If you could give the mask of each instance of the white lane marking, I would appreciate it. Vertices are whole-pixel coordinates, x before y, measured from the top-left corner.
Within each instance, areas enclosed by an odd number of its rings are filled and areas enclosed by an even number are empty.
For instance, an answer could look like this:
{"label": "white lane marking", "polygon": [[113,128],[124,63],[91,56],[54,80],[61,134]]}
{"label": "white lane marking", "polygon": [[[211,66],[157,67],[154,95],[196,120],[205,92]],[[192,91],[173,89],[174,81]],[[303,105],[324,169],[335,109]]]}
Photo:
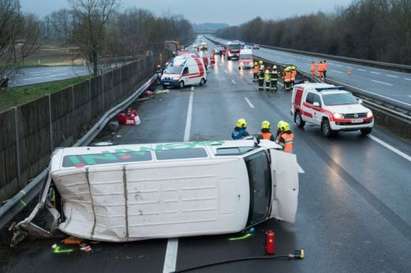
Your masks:
{"label": "white lane marking", "polygon": [[400,156],[407,160],[411,162],[411,156],[410,156],[394,147],[380,139],[372,135],[369,135],[369,139],[370,138],[374,141],[378,143],[388,149]]}
{"label": "white lane marking", "polygon": [[163,270],[162,272],[164,273],[168,273],[173,272],[176,270],[176,266],[178,249],[178,239],[169,239],[167,243],[167,245],[164,263]]}
{"label": "white lane marking", "polygon": [[404,78],[404,80],[411,81],[411,78]]}
{"label": "white lane marking", "polygon": [[[163,273],[168,273],[173,272],[176,270],[176,266],[178,250],[178,240],[179,239],[175,238],[173,239],[169,239],[167,243],[166,253],[165,256],[163,268]],[[188,105],[186,122],[184,134],[184,141],[189,141],[190,137],[191,126],[192,120],[192,116],[193,100],[194,92],[192,92],[191,91]]]}
{"label": "white lane marking", "polygon": [[188,105],[186,122],[184,134],[184,141],[189,141],[190,137],[191,126],[192,118],[192,114],[193,100],[194,92],[190,92],[189,104]]}
{"label": "white lane marking", "polygon": [[388,86],[393,86],[393,84],[381,81],[377,80],[373,80],[373,79],[370,81],[381,84]]}
{"label": "white lane marking", "polygon": [[359,68],[358,71],[366,72],[366,70],[361,68]]}
{"label": "white lane marking", "polygon": [[373,71],[370,72],[371,74],[380,75],[380,72]]}
{"label": "white lane marking", "polygon": [[388,100],[394,101],[401,104],[409,106],[411,106],[411,104],[410,103],[406,103],[402,101],[398,100],[382,95],[372,92],[369,91],[364,89],[359,88],[341,81],[334,80],[334,82],[339,83],[343,85],[345,85],[352,88],[355,88],[363,92],[375,95],[376,96],[384,98]]}
{"label": "white lane marking", "polygon": [[232,84],[234,84],[235,86],[236,82],[233,78],[232,80]]}
{"label": "white lane marking", "polygon": [[247,97],[244,97],[245,101],[246,101],[250,108],[254,109],[255,107]]}
{"label": "white lane marking", "polygon": [[398,78],[398,76],[397,75],[387,74],[386,75],[387,77],[394,78]]}

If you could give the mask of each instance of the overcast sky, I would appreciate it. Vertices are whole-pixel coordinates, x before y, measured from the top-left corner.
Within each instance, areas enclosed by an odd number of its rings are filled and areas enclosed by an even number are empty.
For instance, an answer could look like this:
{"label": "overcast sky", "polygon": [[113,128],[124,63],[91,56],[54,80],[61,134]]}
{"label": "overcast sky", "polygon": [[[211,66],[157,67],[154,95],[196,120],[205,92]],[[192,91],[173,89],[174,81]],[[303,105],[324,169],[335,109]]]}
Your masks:
{"label": "overcast sky", "polygon": [[[148,9],[158,15],[170,14],[175,15],[182,15],[193,23],[216,22],[227,23],[233,25],[239,24],[247,21],[257,16],[265,18],[276,19],[320,11],[334,11],[337,6],[345,6],[353,1],[351,0],[259,0],[159,0],[122,0],[121,8],[134,7]],[[46,15],[61,8],[69,6],[67,0],[20,0],[24,12],[30,12],[42,16]]]}

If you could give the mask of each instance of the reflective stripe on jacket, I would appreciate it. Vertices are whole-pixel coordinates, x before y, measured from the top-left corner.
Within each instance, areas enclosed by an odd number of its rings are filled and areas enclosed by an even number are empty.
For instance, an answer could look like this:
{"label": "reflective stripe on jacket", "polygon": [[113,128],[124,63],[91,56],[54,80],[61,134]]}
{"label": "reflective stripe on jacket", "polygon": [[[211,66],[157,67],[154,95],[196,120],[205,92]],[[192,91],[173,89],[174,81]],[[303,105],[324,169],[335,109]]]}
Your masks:
{"label": "reflective stripe on jacket", "polygon": [[283,146],[283,151],[285,152],[292,153],[293,151],[293,144],[294,136],[292,132],[288,131],[287,132],[283,132],[278,136],[278,140],[280,145]]}

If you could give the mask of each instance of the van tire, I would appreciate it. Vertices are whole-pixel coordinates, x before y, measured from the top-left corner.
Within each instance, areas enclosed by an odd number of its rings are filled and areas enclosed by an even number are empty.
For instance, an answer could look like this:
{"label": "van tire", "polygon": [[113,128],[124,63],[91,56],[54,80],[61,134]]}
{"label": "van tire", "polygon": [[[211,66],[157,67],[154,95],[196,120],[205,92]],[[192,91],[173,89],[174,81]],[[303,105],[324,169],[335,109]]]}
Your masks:
{"label": "van tire", "polygon": [[201,86],[205,85],[206,81],[203,77],[200,81],[199,85]]}
{"label": "van tire", "polygon": [[336,132],[332,130],[328,119],[324,118],[322,121],[321,126],[321,134],[325,137],[330,137],[334,135],[335,133]]}
{"label": "van tire", "polygon": [[294,117],[294,121],[299,128],[304,128],[305,124],[305,122],[302,118],[301,114],[298,112],[296,112]]}
{"label": "van tire", "polygon": [[184,81],[180,81],[179,84],[179,88],[184,88],[185,86]]}
{"label": "van tire", "polygon": [[372,132],[372,128],[362,128],[364,129],[360,129],[361,133],[362,136],[366,136],[370,134]]}

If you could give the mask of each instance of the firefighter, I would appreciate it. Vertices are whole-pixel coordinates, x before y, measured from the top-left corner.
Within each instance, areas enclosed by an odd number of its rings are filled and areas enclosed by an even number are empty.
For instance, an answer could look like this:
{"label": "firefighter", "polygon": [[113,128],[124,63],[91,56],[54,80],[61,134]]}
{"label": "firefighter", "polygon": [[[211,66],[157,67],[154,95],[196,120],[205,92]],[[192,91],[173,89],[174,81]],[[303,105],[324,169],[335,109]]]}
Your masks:
{"label": "firefighter", "polygon": [[321,62],[318,65],[318,69],[319,77],[320,81],[323,81],[324,79],[324,71],[325,67],[324,66],[323,61],[319,61]]}
{"label": "firefighter", "polygon": [[323,71],[324,81],[327,77],[328,64],[326,60],[323,60]]}
{"label": "firefighter", "polygon": [[260,91],[264,89],[264,78],[265,74],[264,69],[264,65],[260,64],[259,68],[258,79],[258,90]]}
{"label": "firefighter", "polygon": [[273,65],[271,72],[271,90],[275,92],[277,92],[278,86],[277,88],[278,80],[278,75],[277,66],[275,65]]}
{"label": "firefighter", "polygon": [[256,60],[256,62],[254,62],[253,73],[253,81],[257,81],[258,77],[259,68],[259,64]]}
{"label": "firefighter", "polygon": [[257,135],[257,139],[261,140],[262,139],[273,141],[275,141],[275,138],[271,132],[271,125],[269,121],[265,120],[264,120],[261,125],[261,130],[260,134]]}
{"label": "firefighter", "polygon": [[293,151],[293,146],[294,136],[291,130],[290,129],[288,122],[282,120],[278,122],[277,127],[277,133],[276,142],[280,145],[282,146],[284,152],[292,153]]}
{"label": "firefighter", "polygon": [[268,67],[267,68],[264,72],[264,87],[265,91],[270,91],[271,89],[271,72]]}
{"label": "firefighter", "polygon": [[237,140],[242,139],[250,135],[249,134],[247,131],[247,121],[243,118],[239,118],[241,119],[238,119],[235,125],[234,129],[232,133],[232,139]]}
{"label": "firefighter", "polygon": [[297,74],[297,70],[296,66],[292,65],[291,68],[291,88],[295,87],[294,86]]}
{"label": "firefighter", "polygon": [[291,69],[289,66],[285,68],[283,72],[283,78],[284,86],[285,90],[290,90],[291,88],[291,79],[292,75],[291,73]]}
{"label": "firefighter", "polygon": [[317,70],[317,63],[316,65],[315,61],[312,61],[310,68],[311,74],[311,79],[314,80],[316,76]]}

